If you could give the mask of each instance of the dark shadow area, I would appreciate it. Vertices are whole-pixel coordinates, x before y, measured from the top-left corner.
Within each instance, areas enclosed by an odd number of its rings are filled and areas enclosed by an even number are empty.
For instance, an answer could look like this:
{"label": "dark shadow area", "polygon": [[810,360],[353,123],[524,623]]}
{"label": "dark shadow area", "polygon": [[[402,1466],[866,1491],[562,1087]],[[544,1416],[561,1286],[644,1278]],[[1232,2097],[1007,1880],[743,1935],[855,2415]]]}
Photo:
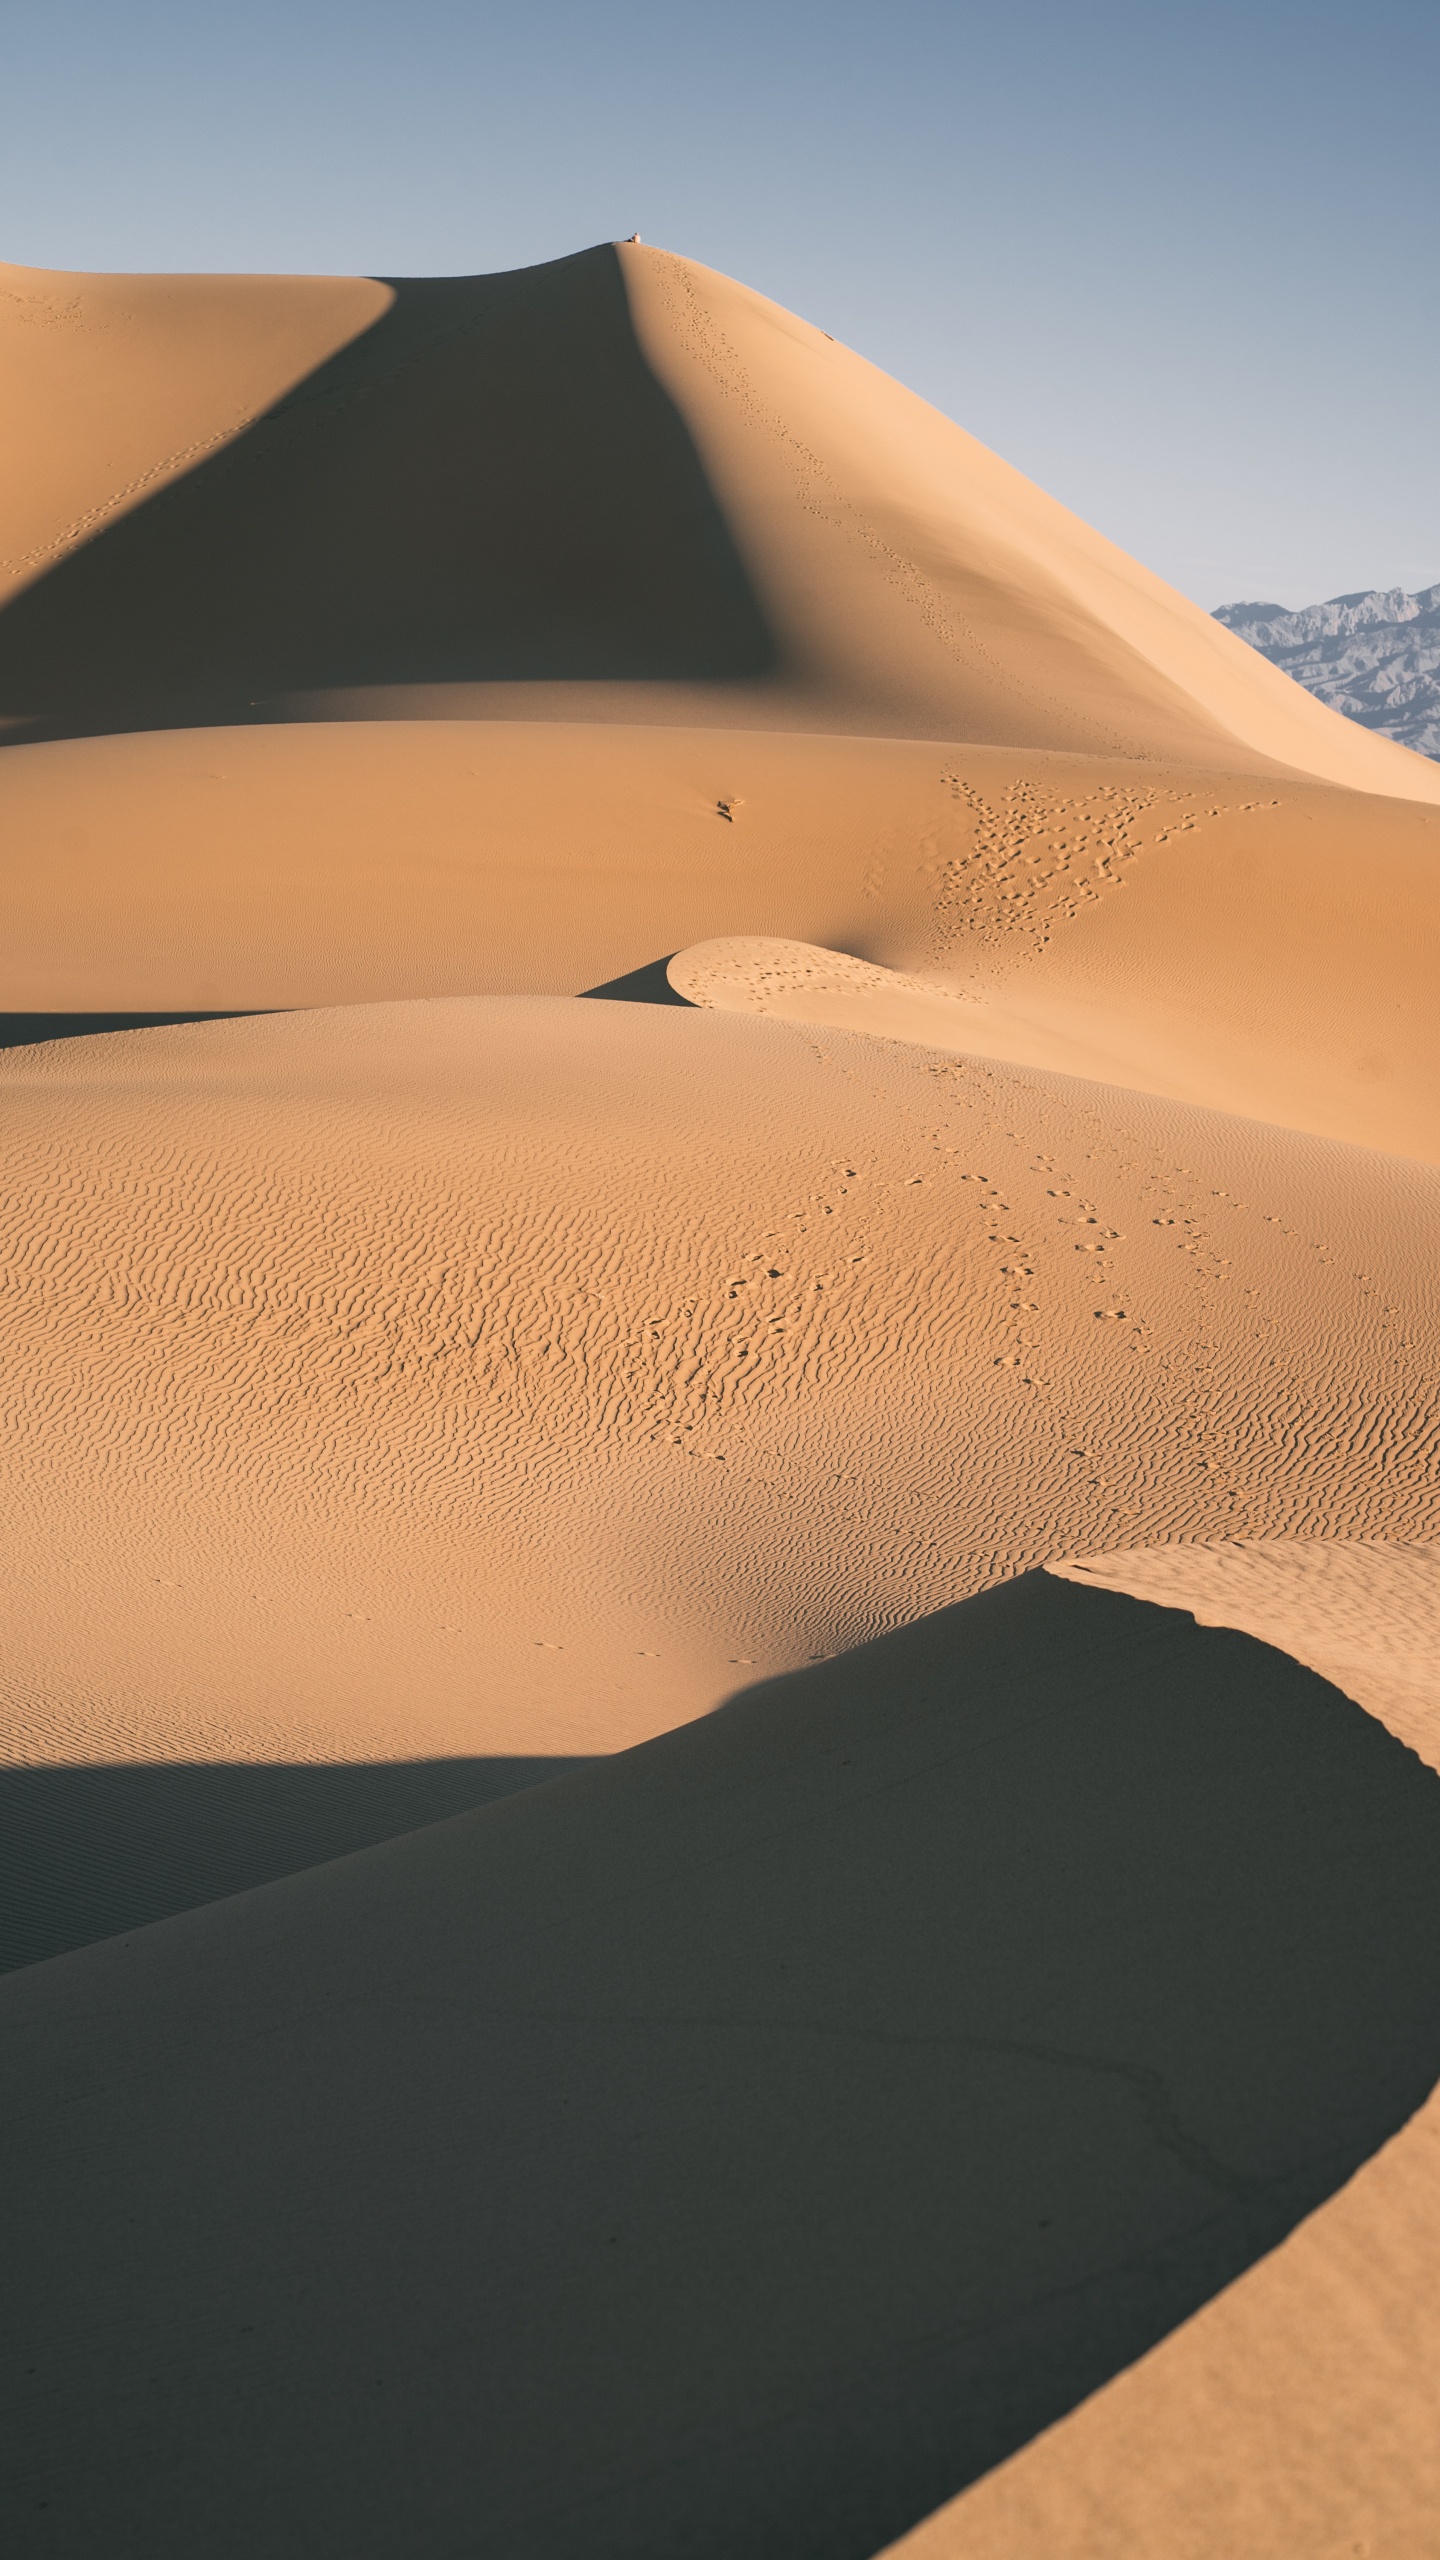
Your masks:
{"label": "dark shadow area", "polygon": [[34,1963],[357,1850],[589,1765],[573,1758],[478,1758],[371,1764],[146,1764],[0,1769],[0,1972]]}
{"label": "dark shadow area", "polygon": [[180,1012],[102,1012],[0,1013],[0,1050],[62,1039],[207,1021],[254,1018],[255,1009],[239,1012],[190,1011]]}
{"label": "dark shadow area", "polygon": [[697,1009],[671,985],[667,973],[670,954],[619,977],[581,992],[583,998],[660,1005],[680,1006],[689,1009]]}
{"label": "dark shadow area", "polygon": [[1144,2353],[1329,2197],[1426,2097],[1440,2069],[1440,1781],[1337,1690],[1275,1650],[1149,1604],[1031,1574],[564,1780],[0,1985],[0,2015],[18,2104],[0,2116],[0,2192],[24,2199],[7,2302],[11,2542],[58,2556],[133,2549],[174,2560],[291,2547],[367,2560],[462,2549],[546,2560],[865,2560]]}
{"label": "dark shadow area", "polygon": [[273,718],[289,695],[338,687],[517,680],[674,680],[755,676],[776,655],[765,621],[682,418],[646,363],[633,329],[619,261],[609,245],[536,268],[486,277],[393,282],[394,307],[216,455],[100,532],[0,611],[0,713],[13,743],[44,737]]}

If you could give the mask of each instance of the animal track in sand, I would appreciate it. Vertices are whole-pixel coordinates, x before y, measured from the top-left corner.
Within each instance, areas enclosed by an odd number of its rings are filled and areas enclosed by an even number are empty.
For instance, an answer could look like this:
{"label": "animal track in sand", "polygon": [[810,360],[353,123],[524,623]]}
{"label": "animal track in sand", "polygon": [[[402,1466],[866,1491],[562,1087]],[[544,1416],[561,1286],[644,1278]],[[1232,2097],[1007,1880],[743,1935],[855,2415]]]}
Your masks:
{"label": "animal track in sand", "polygon": [[85,310],[83,297],[78,293],[63,301],[52,295],[36,294],[21,294],[0,290],[0,303],[10,306],[14,317],[21,325],[42,327],[63,326],[109,326],[109,319],[98,320]]}
{"label": "animal track in sand", "polygon": [[[132,1620],[167,1697],[171,1649],[192,1715],[244,1754],[236,1717],[312,1719],[284,1701],[345,1612],[366,1611],[368,1658],[345,1676],[414,1737],[416,1662],[469,1719],[477,1682],[521,1702],[548,1645],[583,1664],[592,1623],[615,1660],[660,1646],[674,1663],[675,1697],[615,1709],[646,1720],[700,1710],[739,1651],[778,1663],[849,1643],[1057,1552],[1094,1552],[1135,1537],[1311,1532],[1424,1535],[1435,1528],[1433,1380],[1440,1324],[1416,1239],[1438,1212],[1433,1173],[1033,1071],[755,1017],[557,1000],[380,1007],[86,1043],[85,1058],[14,1052],[0,1077],[7,1098],[0,1334],[12,1456],[9,1747],[25,1756],[41,1731],[118,1734],[154,1715],[116,1667]],[[104,1598],[122,1562],[153,1556],[150,1604]],[[440,1660],[435,1628],[473,1630]]]}
{"label": "animal track in sand", "polygon": [[1054,929],[1121,886],[1136,859],[1223,816],[1281,805],[1272,798],[1224,804],[1208,800],[1200,790],[1101,784],[1088,793],[1060,794],[1022,776],[991,800],[954,767],[942,777],[975,819],[970,848],[933,869],[931,960],[952,965],[959,956],[982,954],[986,982],[994,982],[1046,946]]}

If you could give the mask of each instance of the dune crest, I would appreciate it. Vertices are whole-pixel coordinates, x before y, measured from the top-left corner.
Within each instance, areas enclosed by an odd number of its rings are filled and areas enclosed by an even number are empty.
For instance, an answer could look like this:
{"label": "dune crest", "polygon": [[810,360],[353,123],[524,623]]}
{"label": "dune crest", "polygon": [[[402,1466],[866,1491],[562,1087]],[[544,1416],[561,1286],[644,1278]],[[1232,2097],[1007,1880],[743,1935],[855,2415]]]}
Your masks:
{"label": "dune crest", "polygon": [[[1434,768],[1326,708],[912,394],[801,320],[696,263],[638,244],[607,245],[511,275],[407,281],[18,276],[4,303],[23,400],[2,551],[25,583],[0,614],[0,715],[21,735],[322,715],[656,718],[1003,744],[1312,777],[1383,796],[1440,801]],[[126,420],[123,468],[110,421]]]}
{"label": "dune crest", "polygon": [[1081,1583],[1120,1590],[1193,1614],[1199,1624],[1233,1626],[1296,1657],[1362,1704],[1432,1767],[1440,1768],[1440,1544],[1270,1539],[1168,1546],[1052,1564],[1050,1570]]}
{"label": "dune crest", "polygon": [[237,279],[55,279],[4,304],[22,392],[0,544],[28,567],[0,613],[0,857],[15,927],[0,967],[0,1014],[205,1013],[461,993],[580,992],[701,940],[755,934],[813,943],[954,985],[988,1010],[981,1047],[1435,1160],[1440,1137],[1431,1019],[1440,930],[1440,775],[1433,764],[1341,720],[874,367],[742,288],[666,253],[627,243],[504,276],[375,284]]}
{"label": "dune crest", "polygon": [[691,428],[800,681],[882,710],[904,685],[924,735],[1211,763],[1228,771],[1282,767],[1361,790],[1437,802],[1440,783],[1422,759],[1362,732],[1265,666],[1232,635],[925,403],[844,347],[742,285],[656,248],[619,249],[640,342]]}
{"label": "dune crest", "polygon": [[[814,2548],[854,2560],[1083,2396],[1278,2241],[1407,2115],[1438,2069],[1440,1783],[1327,1684],[1261,1646],[1128,1599],[1035,1574],[750,1696],[602,1768],[7,1981],[0,2016],[34,2086],[65,2090],[64,2128],[11,2115],[0,2139],[44,2254],[23,2253],[32,2318],[6,2403],[24,2413],[22,2479],[53,2517],[51,2549],[78,2553],[139,2512],[157,2554],[255,2544],[281,2498],[293,2535],[372,2554],[481,2528],[496,2549],[541,2555]],[[164,2377],[140,2429],[107,2340],[134,2322]],[[176,2233],[175,2187],[198,2140],[214,2208]],[[59,2353],[87,2420],[78,2446],[48,2377]],[[73,2184],[100,2135],[103,2203]]]}
{"label": "dune crest", "polygon": [[[1440,2099],[1434,2093],[1396,2139],[1272,2256],[1079,2410],[890,2548],[900,2560],[1027,2560],[1039,2548],[1056,2560],[1127,2560],[1136,2550],[1283,2560],[1297,2550],[1339,2554],[1364,2548],[1425,2560],[1440,2483],[1433,2382],[1440,2340]],[[1050,1573],[1082,1589],[1123,1591],[1212,1627],[1231,1627],[1311,1667],[1361,1703],[1431,1769],[1440,1768],[1440,1544],[1285,1538],[1155,1546],[1050,1565]]]}
{"label": "dune crest", "polygon": [[4,529],[0,541],[0,606],[237,437],[341,347],[373,325],[391,302],[389,287],[369,279],[114,276],[23,268],[0,263],[0,340],[8,386],[0,453]]}

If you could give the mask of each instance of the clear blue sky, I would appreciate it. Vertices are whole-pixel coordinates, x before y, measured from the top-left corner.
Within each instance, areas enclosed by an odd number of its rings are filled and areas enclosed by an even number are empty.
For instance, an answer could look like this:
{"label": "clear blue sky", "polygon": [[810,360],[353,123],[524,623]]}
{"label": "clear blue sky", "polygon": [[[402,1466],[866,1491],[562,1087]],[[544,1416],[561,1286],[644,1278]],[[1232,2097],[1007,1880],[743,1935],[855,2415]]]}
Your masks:
{"label": "clear blue sky", "polygon": [[1338,8],[1332,1],[1028,0],[695,6],[524,0],[507,9],[452,0],[252,0],[229,9],[198,0],[0,0],[0,255],[36,266],[435,273],[514,267],[632,231],[739,276],[839,335],[934,402],[1204,605],[1251,596],[1296,605],[1361,586],[1440,579],[1440,0]]}

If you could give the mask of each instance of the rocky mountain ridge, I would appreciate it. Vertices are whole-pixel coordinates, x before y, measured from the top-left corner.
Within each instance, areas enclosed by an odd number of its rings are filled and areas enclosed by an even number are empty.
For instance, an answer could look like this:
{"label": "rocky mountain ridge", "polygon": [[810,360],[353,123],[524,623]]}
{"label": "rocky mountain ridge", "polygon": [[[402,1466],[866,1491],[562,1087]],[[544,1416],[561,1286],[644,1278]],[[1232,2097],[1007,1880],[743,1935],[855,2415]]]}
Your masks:
{"label": "rocky mountain ridge", "polygon": [[1440,761],[1440,582],[1413,593],[1397,588],[1348,594],[1293,612],[1270,602],[1241,602],[1217,608],[1215,618],[1324,702],[1365,727]]}

